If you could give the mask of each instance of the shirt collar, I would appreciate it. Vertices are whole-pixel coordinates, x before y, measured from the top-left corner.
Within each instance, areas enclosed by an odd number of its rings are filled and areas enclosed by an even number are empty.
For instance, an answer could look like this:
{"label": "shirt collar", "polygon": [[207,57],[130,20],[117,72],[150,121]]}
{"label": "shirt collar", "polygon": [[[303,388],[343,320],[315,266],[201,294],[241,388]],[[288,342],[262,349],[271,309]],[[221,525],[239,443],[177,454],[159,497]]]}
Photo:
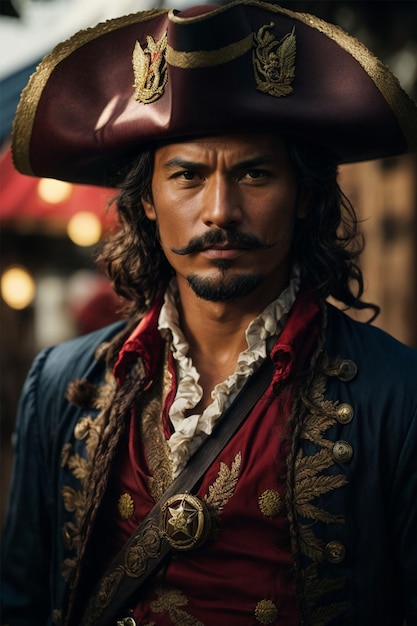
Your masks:
{"label": "shirt collar", "polygon": [[[295,300],[300,284],[299,272],[297,268],[293,272],[289,284],[279,297],[268,305],[261,314],[251,321],[246,330],[247,349],[244,354],[256,355],[265,358],[268,346],[268,340],[277,337],[285,323],[285,319]],[[180,326],[177,303],[178,299],[178,290],[177,283],[174,276],[166,290],[164,303],[161,309],[158,325],[159,330],[169,330],[172,335],[172,348],[174,356],[177,360],[185,358],[188,354],[189,346]]]}

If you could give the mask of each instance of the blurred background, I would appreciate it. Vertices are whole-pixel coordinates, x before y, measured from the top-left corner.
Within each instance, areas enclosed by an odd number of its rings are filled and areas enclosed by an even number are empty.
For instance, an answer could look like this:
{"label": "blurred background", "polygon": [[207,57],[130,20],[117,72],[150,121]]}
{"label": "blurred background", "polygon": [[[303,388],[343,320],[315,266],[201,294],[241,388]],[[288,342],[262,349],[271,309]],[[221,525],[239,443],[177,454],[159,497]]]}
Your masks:
{"label": "blurred background", "polygon": [[[98,243],[118,223],[110,202],[114,191],[22,176],[14,170],[9,151],[13,117],[21,91],[39,61],[57,43],[81,29],[120,15],[155,7],[158,3],[148,0],[1,0],[0,29],[0,322],[0,443],[1,464],[0,521],[3,522],[11,465],[11,439],[20,390],[32,360],[40,349],[107,324],[119,316],[120,305],[106,279],[95,270],[94,256]],[[361,260],[366,286],[365,299],[381,306],[381,314],[374,323],[405,343],[417,348],[417,155],[408,155],[400,158],[342,166],[339,181],[360,217],[367,244]],[[347,30],[363,42],[393,70],[405,90],[417,101],[417,1],[290,0],[278,3],[290,9],[312,13]],[[197,2],[182,0],[165,4],[179,9]]]}

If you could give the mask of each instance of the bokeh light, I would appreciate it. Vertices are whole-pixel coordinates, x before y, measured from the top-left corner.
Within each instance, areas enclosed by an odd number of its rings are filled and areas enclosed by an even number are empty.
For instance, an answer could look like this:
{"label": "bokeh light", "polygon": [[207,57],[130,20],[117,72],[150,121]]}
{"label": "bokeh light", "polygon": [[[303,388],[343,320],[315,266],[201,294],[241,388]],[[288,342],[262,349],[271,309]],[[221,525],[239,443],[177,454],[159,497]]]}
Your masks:
{"label": "bokeh light", "polygon": [[51,204],[57,204],[66,201],[70,196],[72,192],[72,186],[70,183],[53,179],[42,178],[38,184],[37,190],[40,197],[45,201]]}
{"label": "bokeh light", "polygon": [[102,228],[100,220],[94,213],[87,211],[80,211],[73,216],[69,221],[67,227],[67,233],[70,239],[78,246],[90,246],[95,244],[100,240],[102,232]]}
{"label": "bokeh light", "polygon": [[33,302],[36,291],[35,281],[29,272],[23,266],[13,266],[6,269],[1,276],[1,294],[4,301],[13,309],[21,310],[27,307]]}

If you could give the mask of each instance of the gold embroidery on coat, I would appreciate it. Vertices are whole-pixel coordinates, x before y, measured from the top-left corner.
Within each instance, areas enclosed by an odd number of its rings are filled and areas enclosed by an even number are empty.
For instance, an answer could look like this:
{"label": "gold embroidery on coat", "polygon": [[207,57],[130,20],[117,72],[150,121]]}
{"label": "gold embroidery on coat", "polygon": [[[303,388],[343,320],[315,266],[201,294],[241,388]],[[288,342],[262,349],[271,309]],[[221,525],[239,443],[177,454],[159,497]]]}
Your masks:
{"label": "gold embroidery on coat", "polygon": [[326,607],[317,606],[318,602],[322,601],[322,597],[329,593],[342,589],[345,583],[344,578],[326,579],[320,579],[318,575],[317,564],[313,563],[306,568],[303,572],[303,577],[305,586],[308,590],[308,594],[306,598],[311,622],[315,626],[326,626],[328,622],[337,617],[349,608],[348,602],[338,602]]}
{"label": "gold embroidery on coat", "polygon": [[275,23],[271,23],[260,28],[258,32],[254,37],[253,64],[258,91],[277,97],[282,97],[290,95],[293,91],[292,85],[295,75],[295,67],[296,45],[295,28],[278,42],[274,37],[267,29],[272,28]]}
{"label": "gold embroidery on coat", "polygon": [[266,600],[259,601],[255,609],[255,617],[258,622],[262,624],[272,624],[276,622],[279,614],[277,606],[270,600]]}
{"label": "gold embroidery on coat", "polygon": [[317,522],[337,524],[344,523],[344,516],[324,510],[315,504],[315,500],[325,494],[345,486],[348,482],[344,474],[332,474],[324,473],[335,465],[331,452],[334,442],[326,438],[325,434],[333,425],[337,424],[337,401],[326,400],[324,396],[327,378],[327,374],[330,370],[328,358],[324,357],[318,367],[309,397],[303,400],[307,408],[299,437],[316,445],[318,450],[315,454],[305,455],[301,447],[296,454],[294,469],[294,508],[298,518],[296,529],[299,551],[313,562],[302,573],[304,587],[302,592],[307,606],[309,618],[315,614],[314,625],[324,626],[347,610],[349,604],[341,602],[317,607],[318,600],[329,591],[342,588],[345,584],[344,579],[324,579],[319,577],[318,565],[324,558],[324,543],[315,533]]}
{"label": "gold embroidery on coat", "polygon": [[172,623],[176,626],[204,626],[204,624],[189,614],[181,608],[188,604],[188,600],[181,590],[166,586],[159,586],[155,588],[155,592],[158,597],[158,599],[151,602],[150,606],[152,613],[162,613],[167,612]]}
{"label": "gold embroidery on coat", "polygon": [[52,622],[54,625],[55,626],[62,626],[62,611],[58,609],[54,609],[52,612]]}
{"label": "gold embroidery on coat", "polygon": [[314,500],[324,494],[347,484],[347,480],[345,474],[327,475],[320,474],[321,471],[330,467],[334,464],[334,460],[332,456],[325,448],[315,454],[310,456],[303,456],[303,452],[299,451],[296,458],[296,469],[297,481],[295,487],[295,504],[298,514],[305,518],[326,523],[344,523],[343,516],[332,514],[319,508],[313,504]]}
{"label": "gold embroidery on coat", "polygon": [[[67,467],[71,472],[81,483],[80,490],[69,486],[63,486],[61,492],[65,510],[74,513],[76,520],[67,522],[63,525],[62,532],[66,549],[78,552],[80,545],[80,525],[86,510],[87,493],[89,485],[89,478],[92,467],[92,461],[104,425],[104,416],[102,412],[94,419],[90,416],[82,417],[75,426],[74,433],[75,439],[85,441],[86,458],[77,453],[74,453],[72,444],[68,443],[64,445],[61,455],[61,468]],[[105,384],[98,391],[93,409],[103,409],[106,400],[115,389],[116,383],[112,375],[108,373],[105,379]],[[62,567],[62,576],[68,581],[74,570],[76,562],[74,558],[65,558]]]}
{"label": "gold embroidery on coat", "polygon": [[282,509],[282,500],[280,495],[277,491],[273,490],[266,490],[259,496],[258,501],[259,507],[262,514],[267,517],[273,517],[278,516]]}
{"label": "gold embroidery on coat", "polygon": [[166,59],[167,33],[156,43],[152,37],[147,35],[147,48],[143,49],[138,40],[135,46],[132,59],[134,74],[134,89],[135,99],[140,102],[145,104],[149,104],[156,101],[163,95],[168,76]]}
{"label": "gold embroidery on coat", "polygon": [[134,502],[131,496],[127,493],[123,493],[119,498],[118,503],[118,509],[120,516],[124,519],[129,519],[133,516],[134,510]]}

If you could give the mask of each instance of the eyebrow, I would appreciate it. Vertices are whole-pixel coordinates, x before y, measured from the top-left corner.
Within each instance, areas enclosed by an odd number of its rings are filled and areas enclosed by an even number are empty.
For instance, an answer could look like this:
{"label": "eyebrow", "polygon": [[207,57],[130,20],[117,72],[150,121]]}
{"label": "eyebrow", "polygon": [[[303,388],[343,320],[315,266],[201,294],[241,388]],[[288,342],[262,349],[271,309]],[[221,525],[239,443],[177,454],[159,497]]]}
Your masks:
{"label": "eyebrow", "polygon": [[275,165],[278,163],[278,159],[269,154],[263,154],[250,158],[246,159],[237,163],[237,164],[233,166],[232,170],[237,170],[254,168],[262,166]]}
{"label": "eyebrow", "polygon": [[[231,171],[254,168],[260,166],[275,165],[279,162],[277,158],[269,154],[263,154],[246,159],[235,164],[231,169]],[[186,170],[198,170],[207,168],[207,164],[203,162],[193,161],[181,158],[182,157],[174,157],[168,160],[163,166],[166,170],[180,168]]]}
{"label": "eyebrow", "polygon": [[163,164],[164,169],[173,169],[177,168],[186,169],[197,169],[207,167],[206,164],[187,160],[180,157],[174,157]]}

